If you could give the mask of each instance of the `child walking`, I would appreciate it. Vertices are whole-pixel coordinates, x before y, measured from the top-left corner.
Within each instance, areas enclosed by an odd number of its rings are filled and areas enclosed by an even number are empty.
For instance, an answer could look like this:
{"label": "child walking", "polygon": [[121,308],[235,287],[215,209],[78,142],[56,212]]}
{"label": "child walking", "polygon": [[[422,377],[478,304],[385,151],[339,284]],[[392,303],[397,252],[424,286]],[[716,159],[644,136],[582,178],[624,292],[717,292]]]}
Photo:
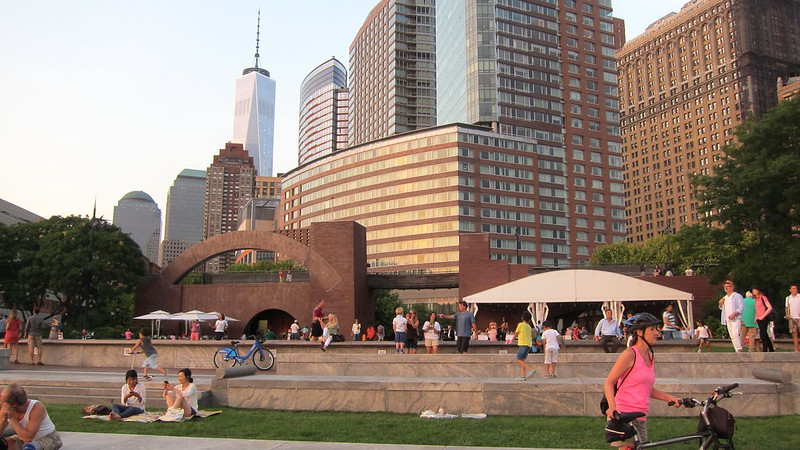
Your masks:
{"label": "child walking", "polygon": [[533,343],[532,338],[532,325],[531,321],[532,317],[530,312],[525,311],[522,316],[522,321],[517,326],[515,333],[518,340],[518,349],[516,357],[516,362],[520,365],[521,371],[520,376],[515,377],[515,381],[524,381],[535,373],[535,369],[529,367],[529,366],[525,361]]}
{"label": "child walking", "polygon": [[545,356],[545,378],[556,378],[556,367],[560,346],[558,342],[559,334],[556,330],[553,329],[551,324],[548,320],[543,323],[544,331],[542,335],[542,341],[544,346]]}
{"label": "child walking", "polygon": [[152,376],[147,374],[149,368],[157,370],[165,375],[165,379],[167,376],[167,370],[158,366],[157,361],[157,357],[158,355],[149,337],[148,331],[142,328],[139,332],[139,338],[131,349],[131,355],[136,352],[137,348],[141,347],[142,350],[137,353],[144,353],[147,357],[143,364],[143,378],[147,380],[152,380]]}
{"label": "child walking", "polygon": [[709,328],[705,324],[703,320],[698,320],[697,323],[696,335],[699,341],[699,345],[697,353],[701,353],[704,345],[707,347],[707,351],[711,351],[711,343],[710,345],[711,332]]}

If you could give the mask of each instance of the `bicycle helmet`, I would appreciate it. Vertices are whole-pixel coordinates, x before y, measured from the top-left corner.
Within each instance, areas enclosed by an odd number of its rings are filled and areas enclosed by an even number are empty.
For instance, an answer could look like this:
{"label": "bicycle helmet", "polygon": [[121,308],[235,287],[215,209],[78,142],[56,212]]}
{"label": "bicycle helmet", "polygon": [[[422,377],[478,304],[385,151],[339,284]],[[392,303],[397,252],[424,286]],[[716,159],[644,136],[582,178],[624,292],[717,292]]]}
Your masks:
{"label": "bicycle helmet", "polygon": [[610,443],[627,440],[635,436],[636,432],[632,425],[629,424],[616,419],[611,419],[607,421],[605,428],[605,438],[607,443]]}
{"label": "bicycle helmet", "polygon": [[626,320],[624,323],[627,328],[629,333],[638,329],[644,329],[650,326],[663,324],[661,320],[649,313],[639,313]]}

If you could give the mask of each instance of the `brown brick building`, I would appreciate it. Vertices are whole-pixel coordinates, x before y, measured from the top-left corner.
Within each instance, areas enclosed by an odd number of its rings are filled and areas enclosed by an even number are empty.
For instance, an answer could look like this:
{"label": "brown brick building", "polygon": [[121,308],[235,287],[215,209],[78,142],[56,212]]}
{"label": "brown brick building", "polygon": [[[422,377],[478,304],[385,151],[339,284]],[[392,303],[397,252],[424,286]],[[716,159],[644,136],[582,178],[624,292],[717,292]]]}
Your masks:
{"label": "brown brick building", "polygon": [[626,43],[617,54],[618,60],[626,197],[628,242],[641,243],[663,232],[674,232],[683,225],[699,223],[696,198],[690,183],[691,174],[712,174],[725,146],[734,143],[734,131],[751,112],[758,116],[777,104],[776,80],[800,67],[800,0],[692,0],[676,14],[669,15],[650,26],[643,34]]}

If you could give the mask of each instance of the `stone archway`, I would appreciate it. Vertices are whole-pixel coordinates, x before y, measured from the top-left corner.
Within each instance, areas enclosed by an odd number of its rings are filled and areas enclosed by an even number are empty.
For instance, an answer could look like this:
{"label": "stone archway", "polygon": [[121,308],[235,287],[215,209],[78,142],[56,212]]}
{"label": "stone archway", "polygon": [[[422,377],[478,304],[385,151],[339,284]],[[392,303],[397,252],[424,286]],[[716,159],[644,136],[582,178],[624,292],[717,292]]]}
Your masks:
{"label": "stone archway", "polygon": [[315,251],[302,243],[278,233],[254,230],[248,230],[218,235],[196,244],[185,251],[168,266],[164,269],[161,275],[166,283],[172,285],[177,284],[196,266],[216,256],[230,251],[250,249],[275,251],[292,259],[309,270],[322,284],[326,290],[330,289],[340,282],[341,278],[326,260]]}
{"label": "stone archway", "polygon": [[245,326],[245,334],[255,334],[256,331],[263,331],[261,326],[263,322],[261,321],[266,321],[268,328],[272,330],[278,338],[285,333],[291,325],[295,318],[292,314],[281,309],[270,308],[261,311],[252,316]]}
{"label": "stone archway", "polygon": [[[326,301],[326,311],[335,312],[343,323],[351,323],[354,318],[371,318],[374,313],[374,302],[371,301],[366,281],[366,228],[352,221],[316,222],[307,228],[276,231],[244,231],[228,233],[211,238],[189,248],[160,273],[151,274],[137,287],[134,312],[138,315],[161,309],[171,312],[194,310],[217,311],[244,321],[232,323],[229,329],[230,336],[241,336],[248,321],[262,311],[271,309],[283,311],[298,319],[301,326],[310,326],[311,312],[321,298]],[[274,251],[301,264],[309,271],[309,278],[292,282],[250,281],[243,283],[230,283],[180,284],[181,280],[196,266],[219,254],[239,249],[253,249]]]}

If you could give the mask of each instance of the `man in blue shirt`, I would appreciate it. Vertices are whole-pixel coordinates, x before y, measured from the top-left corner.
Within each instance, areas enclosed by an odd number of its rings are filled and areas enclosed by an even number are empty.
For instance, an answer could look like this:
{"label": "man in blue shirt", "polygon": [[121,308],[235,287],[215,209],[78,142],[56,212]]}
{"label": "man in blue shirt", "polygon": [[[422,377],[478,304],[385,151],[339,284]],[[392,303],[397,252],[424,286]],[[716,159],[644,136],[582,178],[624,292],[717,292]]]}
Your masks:
{"label": "man in blue shirt", "polygon": [[452,315],[439,314],[439,318],[456,319],[456,336],[458,353],[467,353],[469,346],[471,333],[478,333],[475,319],[473,313],[467,310],[467,303],[463,300],[458,302],[458,306],[459,312]]}

